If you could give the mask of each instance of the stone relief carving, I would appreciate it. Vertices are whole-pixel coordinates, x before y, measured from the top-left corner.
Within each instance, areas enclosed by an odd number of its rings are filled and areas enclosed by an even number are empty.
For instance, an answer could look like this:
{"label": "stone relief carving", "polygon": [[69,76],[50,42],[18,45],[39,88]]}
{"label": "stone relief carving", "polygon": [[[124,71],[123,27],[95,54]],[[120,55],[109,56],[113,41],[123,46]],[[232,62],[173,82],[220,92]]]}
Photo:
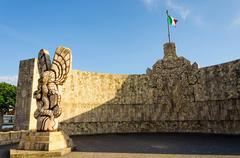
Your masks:
{"label": "stone relief carving", "polygon": [[58,47],[55,52],[52,64],[50,59],[49,52],[44,49],[40,50],[38,57],[38,65],[39,73],[40,77],[38,81],[38,89],[34,93],[34,97],[37,103],[37,109],[34,114],[34,116],[37,120],[37,131],[52,131],[57,130],[58,126],[58,122],[57,118],[61,115],[62,112],[60,104],[61,102],[61,95],[59,91],[59,86],[63,84],[66,80],[69,72],[71,70],[72,60],[71,49],[63,47]]}
{"label": "stone relief carving", "polygon": [[154,104],[161,107],[160,116],[163,120],[183,120],[186,118],[190,118],[189,115],[196,116],[192,110],[191,106],[194,106],[195,97],[194,94],[194,86],[198,81],[198,67],[197,63],[190,64],[192,63],[183,57],[177,57],[175,50],[175,44],[169,43],[165,45],[164,51],[165,55],[163,59],[158,61],[153,67],[151,71],[148,73],[150,78],[150,84],[153,89]]}

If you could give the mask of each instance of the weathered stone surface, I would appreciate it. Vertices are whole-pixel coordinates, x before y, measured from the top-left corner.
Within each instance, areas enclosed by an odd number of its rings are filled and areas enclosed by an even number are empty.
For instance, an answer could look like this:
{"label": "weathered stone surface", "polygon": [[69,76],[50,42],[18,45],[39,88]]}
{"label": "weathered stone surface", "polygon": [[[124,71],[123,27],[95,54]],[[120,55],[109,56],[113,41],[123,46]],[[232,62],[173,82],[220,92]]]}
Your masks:
{"label": "weathered stone surface", "polygon": [[60,132],[29,132],[25,134],[26,135],[21,138],[18,148],[20,150],[27,150],[44,151],[50,151],[68,148],[71,148],[72,146],[72,141],[64,132],[58,131]]}
{"label": "weathered stone surface", "polygon": [[12,131],[4,132],[0,132],[0,145],[10,144],[19,142],[22,137],[24,136],[27,131],[21,130],[23,131]]}
{"label": "weathered stone surface", "polygon": [[71,152],[71,148],[66,148],[64,149],[55,150],[49,151],[39,151],[25,150],[21,150],[11,149],[10,152],[10,158],[35,158],[44,157],[42,158],[49,157],[58,157],[62,156]]}
{"label": "weathered stone surface", "polygon": [[147,74],[126,75],[97,73],[74,70],[71,71],[68,78],[63,86],[59,89],[62,93],[62,109],[63,113],[59,118],[61,129],[70,134],[118,133],[125,132],[192,132],[219,133],[240,134],[239,125],[240,117],[239,113],[240,105],[240,60],[204,68],[199,68],[196,63],[192,63],[183,57],[178,57],[175,51],[175,43],[167,43],[164,47],[164,51],[165,55],[163,59],[156,62],[151,69],[148,69]]}
{"label": "weathered stone surface", "polygon": [[77,135],[75,134],[84,135],[92,134],[113,133],[142,133],[140,132],[149,133],[163,132],[165,133],[169,132],[174,133],[174,132],[187,133],[211,133],[220,134],[224,133],[231,134],[240,134],[240,126],[239,128],[240,121],[222,121],[194,120],[178,121],[175,120],[171,121],[141,121],[133,122],[135,121],[109,122],[73,122],[67,123],[63,122],[60,127],[66,132],[71,135]]}
{"label": "weathered stone surface", "polygon": [[58,128],[58,122],[57,118],[61,115],[62,112],[60,104],[61,102],[61,95],[58,89],[59,86],[63,84],[66,80],[69,72],[71,70],[72,60],[71,49],[63,47],[57,47],[52,64],[50,58],[48,51],[43,49],[39,51],[38,60],[38,68],[40,77],[38,80],[38,88],[34,93],[34,97],[37,103],[37,108],[34,114],[35,119],[37,119],[37,131],[56,131]]}
{"label": "weathered stone surface", "polygon": [[37,87],[37,81],[39,77],[38,73],[37,64],[37,60],[35,59],[31,59],[27,60],[24,60],[20,62],[19,69],[18,81],[16,99],[16,113],[15,128],[18,130],[24,129],[27,130],[36,129],[36,120],[34,119],[30,119],[33,117],[30,117],[34,112],[36,108],[36,102],[33,98],[33,95],[34,91]]}
{"label": "weathered stone surface", "polygon": [[239,98],[240,96],[240,86],[239,88],[240,82],[239,84],[240,76],[240,60],[237,60],[230,62],[219,65],[216,65],[199,69],[199,82],[195,87],[196,101],[222,100],[235,99]]}
{"label": "weathered stone surface", "polygon": [[[194,91],[194,86],[198,81],[198,66],[196,63],[192,64],[186,59],[182,57],[177,57],[175,50],[175,45],[172,43],[168,44],[165,44],[164,49],[165,55],[163,60],[159,60],[153,67],[152,71],[149,72],[151,87],[153,90],[153,105],[159,108],[160,112],[160,120],[189,120],[195,119],[197,114],[194,110],[194,104],[195,100]],[[173,54],[175,55],[168,55]]]}

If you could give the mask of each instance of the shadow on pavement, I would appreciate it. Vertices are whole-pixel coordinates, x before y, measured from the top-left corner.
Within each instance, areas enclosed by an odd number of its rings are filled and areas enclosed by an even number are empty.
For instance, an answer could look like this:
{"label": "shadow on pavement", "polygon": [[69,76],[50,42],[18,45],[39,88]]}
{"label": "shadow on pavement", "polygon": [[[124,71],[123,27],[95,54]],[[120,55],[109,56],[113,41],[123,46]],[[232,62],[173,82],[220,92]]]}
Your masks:
{"label": "shadow on pavement", "polygon": [[160,133],[162,134],[114,134],[98,135],[72,136],[75,146],[74,151],[89,152],[107,152],[130,153],[150,153],[173,154],[187,154],[210,155],[240,155],[240,136],[228,135],[199,134],[176,134],[172,133],[170,134],[166,134]]}
{"label": "shadow on pavement", "polygon": [[[164,133],[158,133],[146,134],[140,133],[138,134],[113,134],[91,135],[80,135],[70,136],[73,140],[75,146],[73,152],[99,152],[103,153],[107,152],[110,153],[134,153],[157,154],[182,154],[189,155],[193,154],[202,155],[240,155],[240,135],[224,135],[202,134]],[[9,145],[0,145],[0,158],[9,158],[9,150],[17,147],[17,144],[13,144]]]}
{"label": "shadow on pavement", "polygon": [[14,143],[16,144],[2,145],[0,145],[0,157],[3,158],[9,158],[10,156],[10,149],[14,149],[17,148],[18,143]]}

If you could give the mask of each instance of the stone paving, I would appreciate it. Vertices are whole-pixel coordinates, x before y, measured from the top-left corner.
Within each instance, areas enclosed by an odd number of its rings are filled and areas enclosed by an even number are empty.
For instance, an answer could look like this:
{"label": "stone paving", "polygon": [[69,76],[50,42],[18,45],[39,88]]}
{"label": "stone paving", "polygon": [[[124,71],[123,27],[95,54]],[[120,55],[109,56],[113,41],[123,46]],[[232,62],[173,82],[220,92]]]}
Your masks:
{"label": "stone paving", "polygon": [[224,135],[217,135],[195,134],[117,134],[112,135],[104,135],[82,136],[72,136],[75,146],[76,144],[75,151],[88,152],[100,152],[135,153],[150,153],[173,154],[201,154],[232,155],[240,155],[240,136]]}
{"label": "stone paving", "polygon": [[[203,158],[222,157],[226,158],[235,157],[240,157],[240,135],[219,135],[197,134],[109,134],[105,135],[99,135],[77,136],[70,136],[73,140],[75,147],[73,152],[64,156],[63,158],[72,158],[76,157],[87,158],[95,158],[102,157],[109,158],[132,157],[145,158],[150,157],[154,158],[161,157],[171,158],[174,157],[178,158],[183,157],[189,158],[192,157]],[[16,143],[12,145],[4,145],[0,146],[0,152],[1,158],[5,158],[9,157],[8,149],[16,147]]]}

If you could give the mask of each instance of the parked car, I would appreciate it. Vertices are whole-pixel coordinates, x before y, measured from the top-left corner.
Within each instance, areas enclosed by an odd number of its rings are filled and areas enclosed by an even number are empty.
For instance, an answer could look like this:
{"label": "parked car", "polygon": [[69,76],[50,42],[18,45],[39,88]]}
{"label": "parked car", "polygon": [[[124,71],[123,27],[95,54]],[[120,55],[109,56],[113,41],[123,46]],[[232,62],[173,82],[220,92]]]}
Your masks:
{"label": "parked car", "polygon": [[15,116],[13,115],[3,115],[3,120],[2,129],[9,129],[13,128],[15,119]]}

